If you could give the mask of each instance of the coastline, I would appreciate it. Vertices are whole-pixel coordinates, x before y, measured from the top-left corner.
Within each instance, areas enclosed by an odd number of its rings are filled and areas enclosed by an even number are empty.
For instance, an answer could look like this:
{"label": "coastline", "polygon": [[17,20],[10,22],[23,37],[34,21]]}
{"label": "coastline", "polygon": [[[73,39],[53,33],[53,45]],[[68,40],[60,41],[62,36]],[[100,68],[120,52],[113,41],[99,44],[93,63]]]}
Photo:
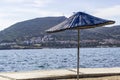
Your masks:
{"label": "coastline", "polygon": [[[65,49],[73,48],[77,48],[75,47],[65,47],[61,48],[60,46],[59,48],[51,47],[53,48],[49,47],[41,47],[37,48],[34,47],[30,48],[0,48],[0,50],[23,50],[27,49],[25,50],[30,49],[62,49],[67,48]],[[112,46],[114,47],[79,47],[82,48],[120,48],[120,47]]]}

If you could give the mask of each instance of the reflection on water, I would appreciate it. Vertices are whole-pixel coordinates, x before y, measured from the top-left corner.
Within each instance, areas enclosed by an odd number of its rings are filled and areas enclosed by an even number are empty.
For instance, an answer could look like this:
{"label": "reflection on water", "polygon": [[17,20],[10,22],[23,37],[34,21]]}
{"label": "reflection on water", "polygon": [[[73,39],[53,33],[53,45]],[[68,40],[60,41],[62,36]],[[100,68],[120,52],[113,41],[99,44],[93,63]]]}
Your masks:
{"label": "reflection on water", "polygon": [[[0,50],[0,70],[1,72],[16,71],[22,71],[35,70],[48,69],[52,69],[69,68],[76,68],[76,60],[77,49],[75,48],[70,48],[66,49],[67,48],[63,49],[37,49],[19,50]],[[83,48],[81,49],[80,50],[80,67],[88,68],[99,67],[120,67],[120,48]]]}

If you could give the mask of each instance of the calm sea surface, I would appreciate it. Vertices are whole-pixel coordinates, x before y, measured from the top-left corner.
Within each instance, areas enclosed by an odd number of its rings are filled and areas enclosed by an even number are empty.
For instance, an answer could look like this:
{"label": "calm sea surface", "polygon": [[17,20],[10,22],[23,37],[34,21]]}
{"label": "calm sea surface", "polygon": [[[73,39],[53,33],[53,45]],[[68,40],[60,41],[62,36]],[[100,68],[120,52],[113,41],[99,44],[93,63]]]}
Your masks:
{"label": "calm sea surface", "polygon": [[[65,48],[63,49],[35,49],[17,50],[0,50],[0,72],[4,72],[19,71],[39,70],[48,69],[52,69],[69,68],[76,68],[76,62],[77,58],[76,60],[77,49],[75,48]],[[80,66],[84,68],[90,68],[107,67],[120,67],[120,48],[81,48],[80,51]]]}

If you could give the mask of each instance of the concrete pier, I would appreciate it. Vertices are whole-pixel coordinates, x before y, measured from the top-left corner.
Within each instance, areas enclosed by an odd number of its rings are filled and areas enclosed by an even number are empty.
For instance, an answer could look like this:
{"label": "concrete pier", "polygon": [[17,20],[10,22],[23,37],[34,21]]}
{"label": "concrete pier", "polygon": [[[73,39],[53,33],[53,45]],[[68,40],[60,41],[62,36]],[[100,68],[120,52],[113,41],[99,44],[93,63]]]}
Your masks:
{"label": "concrete pier", "polygon": [[[0,73],[0,80],[50,80],[63,79],[72,78],[76,78],[76,69],[60,69],[56,70],[39,70],[33,71],[17,72],[8,72]],[[91,77],[98,77],[109,76],[120,75],[120,68],[80,68],[80,77],[84,78]]]}

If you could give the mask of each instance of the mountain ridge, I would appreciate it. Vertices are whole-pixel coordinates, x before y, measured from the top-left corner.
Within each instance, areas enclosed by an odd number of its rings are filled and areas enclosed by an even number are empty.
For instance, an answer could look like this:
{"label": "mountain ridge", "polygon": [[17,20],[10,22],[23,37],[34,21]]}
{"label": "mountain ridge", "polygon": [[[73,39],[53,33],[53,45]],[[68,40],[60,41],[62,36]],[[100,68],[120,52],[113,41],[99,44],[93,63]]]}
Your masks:
{"label": "mountain ridge", "polygon": [[[28,35],[32,33],[37,31],[39,33],[33,34],[36,35],[40,34],[39,31],[41,31],[41,28],[46,28],[44,30],[49,28],[46,27],[50,26],[51,27],[58,24],[59,23],[66,19],[67,18],[63,16],[61,17],[52,17],[38,18],[33,19],[21,22],[16,23],[0,32],[0,36],[4,36],[2,37],[6,39],[8,38],[8,40],[10,36],[11,38],[14,37],[12,38],[23,37],[20,35]],[[42,26],[44,27],[41,27]]]}

